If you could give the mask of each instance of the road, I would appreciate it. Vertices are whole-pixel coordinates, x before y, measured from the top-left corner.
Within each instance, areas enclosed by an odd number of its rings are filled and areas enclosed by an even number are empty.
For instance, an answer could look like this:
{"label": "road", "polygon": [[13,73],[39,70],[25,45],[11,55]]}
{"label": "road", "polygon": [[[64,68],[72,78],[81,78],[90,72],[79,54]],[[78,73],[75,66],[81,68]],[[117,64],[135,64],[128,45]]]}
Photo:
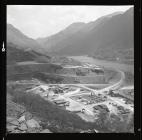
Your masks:
{"label": "road", "polygon": [[[85,86],[86,85],[79,84],[81,85],[71,84],[73,85],[77,87],[78,87],[78,89],[74,91],[68,92],[63,95],[59,95],[56,99],[56,100],[59,99],[65,99],[65,100],[70,102],[71,105],[69,105],[71,106],[66,108],[69,110],[73,110],[75,109],[80,110],[85,109],[86,113],[92,115],[94,115],[93,108],[91,107],[96,106],[100,104],[105,104],[105,102],[108,103],[106,102],[112,101],[124,107],[125,108],[130,109],[132,111],[134,110],[129,106],[119,101],[117,101],[113,98],[108,96],[107,95],[108,101],[106,101],[94,104],[88,105],[84,105],[81,103],[79,103],[79,102],[72,99],[70,97],[74,95],[90,95],[91,92],[94,92],[95,94],[99,93],[101,94],[105,94],[102,92],[107,91],[113,88],[113,89],[115,88],[119,88],[117,87],[121,86],[122,83],[125,77],[124,73],[122,71],[121,74],[122,75],[120,81],[119,81],[116,83],[108,87],[101,90],[95,90]],[[88,89],[86,90],[92,91],[87,93],[86,92],[82,93],[79,93],[79,92],[81,88]],[[38,86],[32,89],[33,90],[38,88],[41,86]],[[44,83],[44,85],[48,85],[50,84],[46,84]],[[59,84],[55,84],[53,85],[57,85]],[[61,85],[65,85],[67,84],[63,84]],[[43,86],[43,83],[41,83],[42,84]]]}
{"label": "road", "polygon": [[70,102],[70,106],[66,108],[71,111],[77,110],[75,111],[81,111],[79,110],[85,109],[86,112],[91,115],[95,115],[94,114],[91,109],[92,108],[87,107],[87,106],[80,103],[76,101],[71,99],[70,97],[66,97],[63,95],[59,95],[56,99],[56,100],[59,99],[65,99],[65,100]]}
{"label": "road", "polygon": [[[96,90],[88,87],[85,85],[95,85],[93,84],[69,84],[68,85],[72,85],[77,87],[79,88],[75,91],[66,93],[63,95],[59,95],[59,98],[63,98],[75,104],[79,105],[82,109],[84,108],[88,113],[93,114],[92,109],[92,107],[87,106],[80,103],[69,98],[74,95],[80,95],[80,93],[78,94],[77,94],[80,90],[80,88],[83,88],[88,90],[92,92],[92,93],[99,94],[97,93],[102,94],[104,94],[104,92],[108,92],[111,89],[115,90],[116,89],[120,88],[121,84],[122,85],[125,78],[125,75],[123,71],[117,70],[115,71],[119,71],[117,72],[121,73],[121,79],[116,83],[105,88],[100,90]],[[119,101],[116,101],[115,99],[108,96],[107,97],[108,99],[124,107],[125,108],[133,110],[132,109],[130,106],[129,106]],[[88,95],[91,93],[81,93],[82,96],[83,95]],[[102,104],[102,102],[100,103],[94,104],[94,106],[100,104]],[[49,84],[52,85],[59,85],[57,84]],[[39,87],[35,87],[34,89],[38,88]],[[67,85],[67,84],[61,84],[63,85]],[[47,83],[46,85],[48,85]]]}
{"label": "road", "polygon": [[[86,85],[79,84],[81,85],[74,85],[77,86],[80,88],[89,89],[87,90],[94,92],[95,94],[100,93],[100,94],[104,94],[104,91],[109,91],[111,89],[115,89],[119,88],[122,84],[124,79],[125,79],[125,75],[122,71],[118,71],[121,73],[121,77],[120,81],[119,81],[116,83],[108,87],[101,90],[95,90],[85,86]],[[70,92],[60,96],[58,96],[64,98],[66,100],[70,101],[72,104],[72,102],[79,105],[82,109],[84,108],[89,114],[93,115],[92,106],[91,104],[91,106],[87,106],[80,103],[69,98],[74,95],[80,95],[80,94],[78,94],[76,93],[80,91],[79,90],[81,89],[77,90],[74,92]],[[129,106],[121,102],[115,100],[115,99],[108,96],[107,96],[109,100],[110,100],[117,103],[118,104],[124,107],[124,108],[131,109],[131,110],[133,109]],[[95,106],[103,103],[102,101],[101,103],[93,104],[93,106]],[[82,95],[91,94],[89,93],[81,93],[81,94]]]}
{"label": "road", "polygon": [[[68,84],[69,85],[73,85],[79,87],[79,89],[78,89],[75,91],[67,93],[63,95],[59,95],[58,99],[59,98],[62,98],[66,100],[70,101],[71,104],[76,104],[77,107],[78,105],[78,107],[83,109],[84,108],[89,114],[93,115],[92,106],[93,105],[89,106],[83,105],[83,104],[78,102],[71,99],[70,97],[74,95],[78,95],[80,94],[76,94],[80,91],[80,88],[82,88],[86,89],[92,92],[92,93],[99,94],[97,93],[104,94],[104,92],[109,91],[111,89],[115,90],[116,89],[120,88],[123,83],[124,79],[125,79],[125,75],[123,71],[116,69],[114,70],[119,71],[117,72],[121,73],[121,78],[118,82],[103,89],[99,90],[92,89],[86,86],[87,85],[79,84]],[[124,107],[124,108],[131,109],[131,110],[133,109],[129,106],[119,101],[116,101],[114,98],[107,96],[108,99]],[[102,102],[100,103],[94,104],[93,106],[100,104],[102,104]],[[91,63],[91,66],[94,66],[92,65],[96,66],[96,64]],[[72,68],[76,67],[77,66],[73,66]],[[84,95],[87,93],[83,93],[81,95],[85,94]],[[62,85],[66,85],[67,84],[62,84]],[[37,88],[36,86],[35,90]],[[54,84],[57,85],[59,84]],[[84,67],[83,65],[82,67]],[[47,83],[46,85],[48,85]],[[90,94],[89,92],[88,94]]]}
{"label": "road", "polygon": [[[93,92],[102,94],[100,93],[102,93],[106,91],[109,91],[111,89],[117,89],[122,85],[125,78],[125,76],[124,72],[120,70],[115,68],[114,66],[113,69],[121,74],[121,78],[118,82],[103,89],[99,90],[94,90],[90,88],[83,85],[79,85],[79,86],[92,91]],[[86,56],[84,60],[84,55],[82,58],[81,56],[79,57],[75,56],[77,57],[69,57],[76,60],[80,62],[84,62],[92,64],[90,65],[95,67],[96,65],[95,61],[94,60],[94,59],[87,57]],[[112,66],[112,63],[110,66],[110,63],[108,66],[108,62],[106,62],[105,67],[109,67],[110,68],[111,67],[112,69],[111,65]],[[98,66],[101,64],[97,63]]]}
{"label": "road", "polygon": [[[120,88],[123,83],[125,79],[125,75],[123,71],[116,69],[114,70],[118,71],[121,75],[121,78],[118,82],[103,89],[99,90],[95,90],[85,86],[86,85],[76,85],[79,86],[81,89],[81,87],[89,90],[95,93],[95,94],[100,93],[100,94],[104,94],[104,92],[108,92],[110,89],[114,90]],[[115,102],[120,105],[124,107],[124,108],[131,109],[129,110],[133,111],[133,108],[128,105],[125,104],[119,101],[116,101],[114,98],[107,96],[108,99],[114,102]],[[80,94],[83,95],[83,94],[84,93]],[[93,65],[92,62],[91,64]]]}
{"label": "road", "polygon": [[120,89],[123,90],[130,90],[134,89],[134,86],[132,85],[130,86],[126,86]]}
{"label": "road", "polygon": [[123,83],[125,79],[125,75],[123,71],[117,70],[120,74],[121,72],[121,79],[116,83],[112,85],[110,85],[110,86],[105,88],[101,90],[98,91],[100,92],[109,91],[110,89],[114,90],[120,88]]}
{"label": "road", "polygon": [[86,77],[90,78],[88,77],[94,77],[94,78],[98,76],[105,76],[102,74],[97,75],[99,74],[90,75],[86,76],[87,75],[81,76],[80,76],[73,74],[61,74],[53,73],[41,72],[47,75],[53,75],[57,76],[70,77],[76,77],[74,78],[78,77],[76,78],[83,77],[85,78]]}

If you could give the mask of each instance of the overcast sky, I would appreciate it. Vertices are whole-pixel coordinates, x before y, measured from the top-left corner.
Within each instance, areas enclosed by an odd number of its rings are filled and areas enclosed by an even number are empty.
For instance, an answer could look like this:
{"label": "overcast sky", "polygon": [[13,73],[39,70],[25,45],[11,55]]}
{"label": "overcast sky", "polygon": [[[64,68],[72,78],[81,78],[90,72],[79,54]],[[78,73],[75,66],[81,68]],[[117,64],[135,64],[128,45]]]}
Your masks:
{"label": "overcast sky", "polygon": [[8,5],[7,8],[7,22],[13,25],[21,31],[26,35],[32,38],[44,37],[49,36],[56,33],[65,28],[69,25],[75,22],[83,22],[87,23],[88,22],[93,21],[102,16],[113,13],[114,12],[120,11],[124,11],[128,10],[128,9],[133,6],[57,6],[49,5],[51,6],[37,5]]}

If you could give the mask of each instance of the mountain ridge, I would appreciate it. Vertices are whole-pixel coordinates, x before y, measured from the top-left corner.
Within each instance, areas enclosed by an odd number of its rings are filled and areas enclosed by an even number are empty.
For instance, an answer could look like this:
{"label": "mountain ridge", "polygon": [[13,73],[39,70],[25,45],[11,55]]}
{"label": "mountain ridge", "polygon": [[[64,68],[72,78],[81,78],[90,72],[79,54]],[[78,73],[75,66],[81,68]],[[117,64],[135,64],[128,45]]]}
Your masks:
{"label": "mountain ridge", "polygon": [[8,24],[7,25],[7,43],[12,43],[20,49],[20,48],[26,50],[32,50],[45,54],[57,55],[61,56],[80,55],[87,55],[100,58],[106,58],[108,57],[116,59],[118,57],[124,57],[124,54],[122,53],[118,55],[117,52],[122,52],[123,49],[125,53],[126,51],[127,50],[132,52],[134,46],[133,23],[133,8],[131,8],[124,12],[117,12],[107,15],[101,17],[94,21],[89,22],[87,23],[81,22],[77,22],[73,23],[67,27],[56,34],[50,36],[45,38],[41,38],[36,40],[30,38],[25,35],[13,26]]}
{"label": "mountain ridge", "polygon": [[118,49],[121,52],[124,48],[124,52],[127,48],[128,50],[134,47],[134,43],[133,15],[133,8],[131,8],[126,11],[127,12],[111,14],[114,15],[110,17],[110,15],[104,16],[92,22],[87,23],[81,30],[79,30],[73,34],[68,37],[61,40],[49,48],[47,46],[47,50],[51,53],[58,55],[62,55],[66,56],[71,55],[91,55],[91,56],[95,55],[101,51],[100,55],[104,55],[104,57],[107,52],[109,57],[116,59],[116,57],[120,57],[121,54],[117,56],[112,55],[116,53]]}

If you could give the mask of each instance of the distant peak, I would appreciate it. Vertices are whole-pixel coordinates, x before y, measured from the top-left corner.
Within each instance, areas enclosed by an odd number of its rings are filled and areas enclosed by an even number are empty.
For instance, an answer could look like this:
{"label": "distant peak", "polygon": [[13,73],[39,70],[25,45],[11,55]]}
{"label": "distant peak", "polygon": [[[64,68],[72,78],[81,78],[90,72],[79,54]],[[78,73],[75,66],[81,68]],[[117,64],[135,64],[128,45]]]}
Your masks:
{"label": "distant peak", "polygon": [[70,24],[73,25],[86,24],[84,22],[76,22],[74,23]]}
{"label": "distant peak", "polygon": [[133,7],[132,7],[128,9],[125,13],[133,13],[134,9]]}
{"label": "distant peak", "polygon": [[71,29],[69,30],[73,29],[77,29],[82,27],[87,24],[83,22],[76,22],[71,24],[65,29]]}
{"label": "distant peak", "polygon": [[117,11],[119,12],[115,12],[111,14],[107,15],[107,17],[111,17],[121,14],[125,13],[122,11]]}
{"label": "distant peak", "polygon": [[81,26],[87,24],[83,22],[76,22],[71,24],[67,27]]}

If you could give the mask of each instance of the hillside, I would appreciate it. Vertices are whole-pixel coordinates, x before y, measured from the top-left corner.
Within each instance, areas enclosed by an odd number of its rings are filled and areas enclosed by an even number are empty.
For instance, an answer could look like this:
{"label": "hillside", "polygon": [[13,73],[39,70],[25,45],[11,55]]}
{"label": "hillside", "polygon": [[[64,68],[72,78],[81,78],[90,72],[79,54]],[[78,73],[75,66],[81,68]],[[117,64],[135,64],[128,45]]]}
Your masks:
{"label": "hillside", "polygon": [[[117,57],[124,59],[124,56],[123,51],[127,52],[126,51],[126,50],[132,54],[131,59],[133,59],[133,51],[132,51],[134,46],[133,43],[134,42],[133,35],[133,8],[130,8],[130,9],[123,13],[116,13],[102,17],[98,19],[95,21],[85,24],[75,32],[71,34],[62,34],[66,29],[46,39],[46,42],[44,39],[44,45],[48,51],[58,55],[89,55],[94,56],[98,58],[102,58],[101,57],[105,59],[116,60]],[[61,36],[60,39],[56,36]],[[58,39],[55,38],[57,37]],[[119,51],[118,53],[116,52]]]}
{"label": "hillside", "polygon": [[46,62],[50,61],[51,57],[50,56],[46,56],[37,52],[36,52],[33,50],[25,50],[20,48],[20,46],[15,45],[12,43],[7,43],[7,62],[8,66],[10,64],[15,64],[16,62],[31,61],[39,61]]}
{"label": "hillside", "polygon": [[[51,51],[49,50],[54,50],[54,44],[55,45],[56,45],[62,41],[70,37],[70,36],[78,31],[85,26],[85,23],[81,22],[76,22],[78,23],[74,23],[69,26],[65,29],[54,35],[44,38],[38,38],[37,41],[44,49],[45,47],[45,50]],[[57,47],[59,48],[55,48],[56,49],[58,50],[63,47]]]}
{"label": "hillside", "polygon": [[37,42],[37,41],[33,39],[28,37],[25,35],[19,30],[12,25],[11,24],[7,24],[7,43],[11,43],[16,46],[19,48],[17,49],[30,49],[34,50],[38,52],[44,52],[44,51]]}
{"label": "hillside", "polygon": [[31,61],[35,59],[35,55],[34,55],[29,52],[25,52],[24,50],[18,49],[18,47],[15,47],[15,45],[11,43],[8,43],[7,46],[7,64],[12,64],[16,62],[25,61]]}

